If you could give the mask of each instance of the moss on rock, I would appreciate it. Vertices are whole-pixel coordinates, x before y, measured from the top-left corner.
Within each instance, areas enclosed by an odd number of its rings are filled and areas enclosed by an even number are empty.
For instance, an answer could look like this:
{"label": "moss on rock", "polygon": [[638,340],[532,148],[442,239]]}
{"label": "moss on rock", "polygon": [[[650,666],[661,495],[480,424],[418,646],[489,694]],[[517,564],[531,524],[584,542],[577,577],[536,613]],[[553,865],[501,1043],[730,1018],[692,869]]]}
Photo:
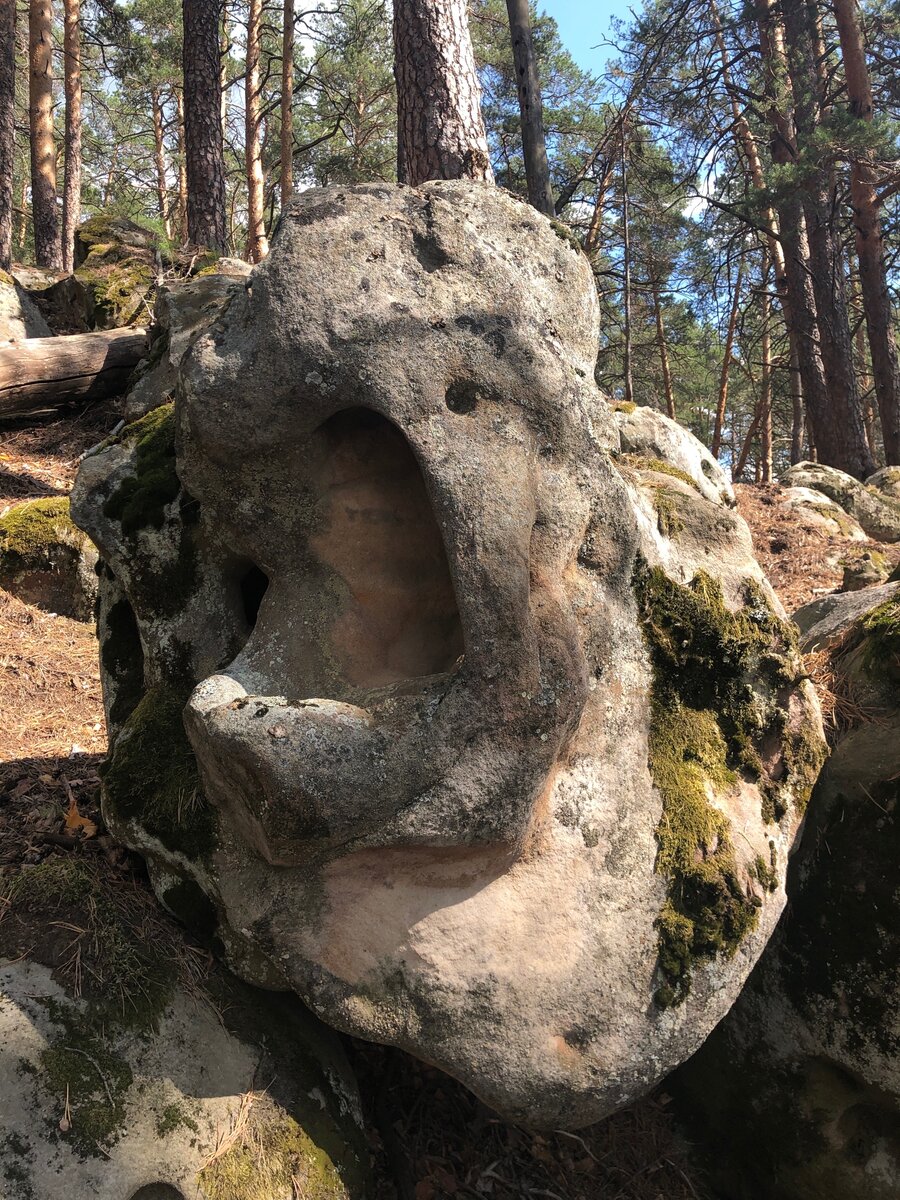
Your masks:
{"label": "moss on rock", "polygon": [[0,553],[5,565],[14,565],[19,568],[30,568],[46,566],[54,548],[61,543],[76,549],[87,542],[86,536],[71,522],[68,497],[49,497],[30,501],[12,509],[0,519]]}
{"label": "moss on rock", "polygon": [[894,596],[865,615],[860,622],[860,627],[865,637],[865,648],[863,654],[863,661],[866,668],[874,677],[889,683],[900,682],[900,598]]}
{"label": "moss on rock", "polygon": [[700,572],[687,587],[672,581],[662,569],[639,565],[634,580],[645,638],[654,672],[648,764],[664,802],[658,830],[657,870],[669,879],[669,895],[657,921],[661,973],[665,981],[655,997],[662,1006],[680,1003],[689,992],[693,962],[733,953],[757,922],[757,904],[741,884],[726,816],[713,805],[710,797],[737,784],[740,772],[771,786],[765,791],[773,810],[766,817],[785,812],[784,784],[764,778],[756,744],[775,721],[777,707],[759,702],[753,681],[766,681],[773,692],[796,677],[791,659],[795,643],[790,628],[771,610],[758,586],[750,580],[745,586],[745,607],[734,613],[727,609],[719,582]]}
{"label": "moss on rock", "polygon": [[196,760],[184,729],[182,715],[188,692],[158,685],[147,692],[127,721],[103,770],[104,796],[113,813],[122,819],[139,821],[143,828],[169,848],[193,857],[206,856],[215,846],[215,828],[213,815],[202,794]]}
{"label": "moss on rock", "polygon": [[296,1120],[269,1096],[257,1094],[251,1098],[252,1106],[227,1150],[213,1159],[200,1173],[197,1183],[209,1200],[271,1200],[276,1196],[298,1194],[309,1200],[343,1200],[347,1192],[340,1175],[326,1152],[316,1145]]}
{"label": "moss on rock", "polygon": [[636,470],[665,474],[684,482],[699,493],[701,489],[695,479],[686,471],[663,460],[630,453],[620,455],[618,461]]}
{"label": "moss on rock", "polygon": [[165,518],[165,508],[179,495],[180,485],[175,466],[175,424],[174,403],[168,403],[153,410],[123,430],[121,442],[134,445],[134,473],[123,480],[104,505],[104,514],[120,522],[124,535],[133,535],[145,527],[161,528]]}

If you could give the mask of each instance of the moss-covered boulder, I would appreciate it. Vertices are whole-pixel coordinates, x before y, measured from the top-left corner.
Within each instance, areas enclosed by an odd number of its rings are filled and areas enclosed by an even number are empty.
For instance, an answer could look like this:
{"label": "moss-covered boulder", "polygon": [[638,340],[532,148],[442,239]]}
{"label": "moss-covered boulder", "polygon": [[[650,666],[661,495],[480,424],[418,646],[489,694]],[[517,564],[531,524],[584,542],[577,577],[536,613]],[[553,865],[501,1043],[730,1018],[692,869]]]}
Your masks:
{"label": "moss-covered boulder", "polygon": [[780,481],[789,487],[803,487],[819,492],[837,504],[857,521],[867,536],[873,539],[890,543],[900,541],[900,501],[887,491],[870,486],[835,468],[818,463],[802,462],[789,467]]}
{"label": "moss-covered boulder", "polygon": [[160,403],[83,463],[72,499],[76,518],[102,548],[100,647],[111,734],[102,810],[114,834],[144,855],[163,901],[180,885],[206,895],[228,962],[252,980],[287,983],[325,1020],[348,1033],[401,1047],[448,1071],[504,1115],[528,1125],[577,1128],[641,1095],[697,1046],[732,1003],[785,906],[784,870],[822,753],[819,717],[790,626],[763,576],[719,470],[688,432],[654,413],[642,437],[625,432],[592,378],[600,318],[588,261],[539,214],[502,190],[443,180],[415,188],[370,185],[303,192],[283,221],[271,254],[193,339],[178,366],[172,402]]}
{"label": "moss-covered boulder", "polygon": [[746,1200],[763,1195],[774,1200],[895,1200],[900,1192],[900,932],[897,869],[900,852],[900,599],[895,586],[829,598],[833,603],[808,624],[804,644],[828,656],[823,676],[834,698],[833,751],[814,790],[803,840],[791,869],[789,911],[734,1010],[674,1082],[693,1139],[705,1143],[719,1194],[727,1200]]}
{"label": "moss-covered boulder", "polygon": [[292,997],[255,991],[218,966],[203,965],[203,952],[188,945],[139,880],[119,877],[103,857],[70,853],[0,876],[4,920],[0,932],[0,1189],[11,1198],[127,1200],[148,1194],[207,1200],[362,1200],[368,1169],[356,1085],[337,1039]]}
{"label": "moss-covered boulder", "polygon": [[874,489],[900,502],[900,466],[890,466],[881,469],[868,478],[865,482],[867,487]]}
{"label": "moss-covered boulder", "polygon": [[25,267],[15,266],[13,271],[16,282],[46,324],[47,332],[32,336],[45,336],[49,333],[61,335],[83,333],[93,328],[91,315],[92,303],[87,291],[81,282],[73,275],[65,272],[30,266]]}
{"label": "moss-covered boulder", "polygon": [[147,321],[152,310],[152,299],[162,260],[162,251],[159,237],[155,232],[126,219],[102,214],[89,219],[76,231],[75,254],[76,262],[75,279],[87,291],[90,321],[94,328],[107,329]]}
{"label": "moss-covered boulder", "polygon": [[70,517],[68,497],[60,496],[27,501],[12,508],[0,517],[0,586],[24,601],[49,611],[83,620],[93,620],[97,591],[96,550],[89,538],[73,524]]}

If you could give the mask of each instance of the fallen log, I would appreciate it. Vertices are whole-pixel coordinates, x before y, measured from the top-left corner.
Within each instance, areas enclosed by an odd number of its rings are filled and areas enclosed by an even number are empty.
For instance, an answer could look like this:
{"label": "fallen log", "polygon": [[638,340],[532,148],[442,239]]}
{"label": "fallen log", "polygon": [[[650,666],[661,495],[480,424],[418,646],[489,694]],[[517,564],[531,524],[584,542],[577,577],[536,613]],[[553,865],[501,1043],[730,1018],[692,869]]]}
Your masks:
{"label": "fallen log", "polygon": [[70,400],[101,399],[122,391],[134,367],[147,351],[147,332],[140,327],[45,338],[31,338],[0,346],[0,417],[52,407]]}

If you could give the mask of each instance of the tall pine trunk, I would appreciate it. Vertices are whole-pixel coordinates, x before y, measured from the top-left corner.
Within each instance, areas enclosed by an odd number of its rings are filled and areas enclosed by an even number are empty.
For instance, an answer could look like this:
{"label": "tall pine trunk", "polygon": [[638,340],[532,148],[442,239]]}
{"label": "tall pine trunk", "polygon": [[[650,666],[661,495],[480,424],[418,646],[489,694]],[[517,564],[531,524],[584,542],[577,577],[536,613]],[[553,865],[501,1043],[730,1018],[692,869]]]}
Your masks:
{"label": "tall pine trunk", "polygon": [[721,370],[717,406],[711,445],[711,451],[714,457],[718,458],[721,449],[722,437],[726,415],[731,363],[740,306],[740,299],[743,276],[743,257],[739,262],[728,322]]}
{"label": "tall pine trunk", "polygon": [[39,266],[55,269],[61,268],[61,252],[57,198],[56,156],[53,131],[52,92],[53,65],[52,22],[53,17],[51,0],[29,0],[29,119],[30,123],[32,208],[36,262]]}
{"label": "tall pine trunk", "polygon": [[220,32],[222,17],[222,0],[183,0],[184,47],[183,52],[184,84],[185,146],[187,184],[187,221],[189,241],[224,253],[226,243],[225,180],[222,121],[222,93],[220,67]]}
{"label": "tall pine trunk", "polygon": [[659,280],[654,271],[651,283],[654,308],[657,347],[660,357],[663,379],[667,415],[672,419],[676,419],[675,401],[667,343],[662,310]]}
{"label": "tall pine trunk", "polygon": [[864,479],[875,467],[867,444],[853,361],[853,350],[848,317],[842,248],[835,224],[837,206],[831,174],[816,157],[815,142],[820,120],[820,82],[817,69],[815,8],[807,0],[781,0],[794,105],[798,174],[796,185],[802,199],[809,244],[809,266],[815,298],[820,349],[827,383],[826,418],[818,422],[811,412],[819,461]]}
{"label": "tall pine trunk", "polygon": [[156,173],[157,208],[166,236],[171,236],[171,225],[169,216],[168,191],[164,137],[163,106],[159,87],[154,87],[151,91],[151,103],[154,138],[154,158]]}
{"label": "tall pine trunk", "polygon": [[[900,464],[900,373],[886,273],[884,244],[874,168],[868,156],[859,155],[851,165],[851,195],[862,298],[869,344],[873,376],[887,466]],[[851,113],[863,126],[871,123],[874,117],[872,92],[861,31],[852,0],[834,0]]]}
{"label": "tall pine trunk", "polygon": [[429,179],[452,179],[493,180],[480,101],[480,93],[468,25],[465,0],[394,0],[393,31],[398,113],[398,181],[415,186]]}
{"label": "tall pine trunk", "polygon": [[183,243],[187,243],[189,239],[187,216],[187,179],[184,104],[183,88],[175,87],[178,146],[178,193],[177,197],[178,213],[178,225],[179,237]]}
{"label": "tall pine trunk", "polygon": [[555,211],[544,132],[541,88],[533,44],[529,0],[506,0],[511,36],[520,111],[523,153],[529,201],[539,211],[551,217],[555,216]]}
{"label": "tall pine trunk", "polygon": [[0,269],[7,270],[11,267],[14,205],[13,192],[13,177],[15,150],[15,54],[16,0],[0,0]]}
{"label": "tall pine trunk", "polygon": [[282,212],[287,208],[293,192],[293,80],[294,56],[294,0],[284,0],[282,40],[282,72],[280,105],[281,123],[280,150],[280,204]]}
{"label": "tall pine trunk", "polygon": [[64,269],[71,272],[74,268],[74,253],[75,233],[80,221],[81,209],[82,155],[82,102],[80,12],[80,0],[64,0],[64,77],[65,111],[64,176],[62,236],[62,260]]}
{"label": "tall pine trunk", "polygon": [[262,0],[250,0],[248,10],[245,73],[245,157],[248,203],[247,259],[254,263],[261,261],[268,252],[264,213],[264,184],[260,140],[260,68]]}

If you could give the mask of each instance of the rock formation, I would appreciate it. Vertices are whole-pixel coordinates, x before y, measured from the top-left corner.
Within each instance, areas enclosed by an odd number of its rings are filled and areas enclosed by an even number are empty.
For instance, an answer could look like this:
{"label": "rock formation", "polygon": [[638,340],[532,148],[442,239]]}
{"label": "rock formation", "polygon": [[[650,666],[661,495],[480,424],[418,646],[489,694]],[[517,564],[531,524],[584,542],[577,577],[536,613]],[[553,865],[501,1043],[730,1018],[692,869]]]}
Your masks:
{"label": "rock formation", "polygon": [[816,600],[797,613],[805,648],[828,656],[830,685],[835,695],[835,745],[814,792],[808,827],[791,869],[791,908],[735,1008],[688,1066],[675,1079],[689,1115],[691,1137],[706,1145],[716,1183],[725,1200],[744,1200],[764,1194],[772,1200],[894,1200],[900,1193],[900,1012],[897,1002],[900,931],[898,927],[896,863],[900,844],[900,588],[895,584]]}
{"label": "rock formation", "polygon": [[869,538],[886,542],[900,542],[900,503],[885,485],[863,483],[838,469],[818,463],[802,462],[791,466],[781,479],[789,487],[803,487],[822,493],[855,519]]}
{"label": "rock formation", "polygon": [[68,497],[60,496],[28,501],[11,508],[0,517],[0,585],[23,601],[58,614],[86,621],[94,619],[94,608],[97,595],[96,550],[88,538],[71,523]]}
{"label": "rock formation", "polygon": [[231,965],[252,982],[291,987],[327,1022],[361,1037],[396,1045],[445,1069],[512,1120],[574,1129],[628,1103],[695,1050],[732,1004],[782,911],[786,861],[823,753],[817,707],[797,656],[793,633],[753,557],[749,532],[697,441],[661,417],[616,418],[593,382],[599,311],[588,261],[549,221],[498,188],[438,181],[416,189],[379,185],[308,190],[283,217],[270,254],[191,345],[179,368],[174,403],[154,408],[83,465],[72,500],[75,518],[101,548],[100,638],[111,753],[104,780],[104,815],[117,836],[146,856],[161,900],[189,922],[181,880],[197,884],[214,906]]}

